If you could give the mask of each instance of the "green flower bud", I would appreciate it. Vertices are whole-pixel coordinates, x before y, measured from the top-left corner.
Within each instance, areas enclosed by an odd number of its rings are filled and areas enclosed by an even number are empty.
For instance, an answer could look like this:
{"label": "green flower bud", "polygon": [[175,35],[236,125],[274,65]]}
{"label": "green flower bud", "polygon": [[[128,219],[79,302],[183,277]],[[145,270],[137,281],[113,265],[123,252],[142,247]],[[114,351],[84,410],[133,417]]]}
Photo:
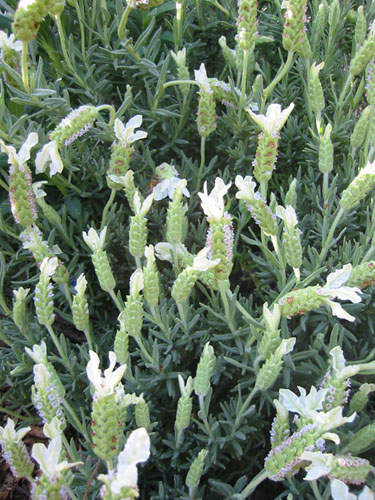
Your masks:
{"label": "green flower bud", "polygon": [[34,303],[38,320],[41,325],[52,325],[54,321],[55,317],[53,312],[54,308],[53,299],[53,287],[50,278],[54,273],[58,264],[57,258],[45,258],[40,267],[40,278],[38,284],[35,289]]}
{"label": "green flower bud", "polygon": [[277,412],[275,417],[272,423],[270,434],[270,439],[272,448],[275,448],[283,443],[290,433],[289,424],[289,415],[288,411],[278,400],[274,400]]}
{"label": "green flower bud", "polygon": [[192,398],[187,395],[182,395],[178,401],[176,417],[175,424],[175,428],[178,432],[184,430],[189,427],[191,418],[192,406]]}
{"label": "green flower bud", "polygon": [[349,442],[346,447],[350,453],[354,454],[358,454],[373,446],[375,442],[375,423],[367,425],[352,435]]}
{"label": "green flower bud", "polygon": [[351,287],[360,287],[361,289],[371,285],[375,285],[375,261],[369,261],[371,262],[366,262],[356,266],[354,266],[350,275],[347,285]]}
{"label": "green flower bud", "polygon": [[25,289],[21,287],[17,290],[13,290],[14,298],[13,303],[12,318],[14,322],[21,331],[26,321],[26,299],[30,289]]}
{"label": "green flower bud", "polygon": [[253,219],[257,225],[259,225],[262,231],[268,236],[272,235],[276,236],[278,232],[278,226],[276,216],[271,209],[267,205],[265,201],[261,198],[260,192],[256,191],[254,194],[253,198],[246,203],[247,208],[251,214]]}
{"label": "green flower bud", "polygon": [[23,241],[23,248],[28,249],[32,253],[34,258],[38,264],[42,262],[46,257],[51,259],[54,255],[54,253],[59,253],[59,249],[56,245],[53,250],[50,249],[47,242],[42,239],[42,234],[38,227],[34,225],[34,226],[28,228],[23,231],[20,236]]}
{"label": "green flower bud", "polygon": [[206,245],[209,249],[209,259],[220,259],[220,261],[212,270],[213,276],[219,280],[225,280],[229,278],[233,265],[232,258],[233,260],[233,253],[234,235],[232,219],[226,211],[222,220],[220,221],[213,220],[209,222],[209,229],[206,238]]}
{"label": "green flower bud", "polygon": [[75,289],[77,293],[73,298],[72,310],[73,320],[75,327],[79,330],[84,332],[89,329],[89,313],[87,301],[85,294],[87,283],[85,276],[82,274],[78,277]]}
{"label": "green flower bud", "polygon": [[291,206],[287,206],[286,209],[280,205],[276,209],[276,215],[281,218],[284,222],[282,241],[282,246],[286,261],[295,271],[296,275],[299,280],[299,271],[297,271],[302,264],[302,249],[300,239],[300,231],[296,227],[298,222],[294,208]]}
{"label": "green flower bud", "polygon": [[375,391],[375,384],[364,383],[360,387],[358,391],[353,395],[350,401],[350,410],[354,411],[358,413],[364,409],[368,402],[370,393]]}
{"label": "green flower bud", "polygon": [[207,137],[216,129],[217,123],[216,125],[217,116],[215,110],[216,108],[215,99],[211,93],[205,92],[202,89],[199,93],[199,101],[197,119],[197,126],[199,134],[203,137]]}
{"label": "green flower bud", "polygon": [[129,335],[127,332],[126,325],[124,319],[124,311],[122,311],[119,316],[118,319],[120,323],[120,328],[117,330],[114,343],[114,351],[117,359],[119,363],[124,364],[128,362],[129,354]]}
{"label": "green flower bud", "polygon": [[144,298],[149,307],[156,307],[158,304],[160,291],[159,278],[159,274],[155,262],[154,249],[152,245],[145,248],[145,254],[147,261],[147,265],[143,269],[143,279],[144,285],[143,292]]}
{"label": "green flower bud", "polygon": [[150,426],[151,421],[150,420],[150,413],[148,405],[146,401],[145,402],[143,398],[141,398],[135,406],[135,418],[137,427],[143,427],[147,430]]}
{"label": "green flower bud", "polygon": [[365,93],[368,104],[374,106],[375,104],[375,62],[373,57],[368,64],[366,68],[366,73],[365,71],[366,78]]}
{"label": "green flower bud", "polygon": [[293,350],[296,338],[291,338],[282,340],[279,346],[273,354],[267,359],[258,373],[256,379],[255,385],[260,391],[264,392],[274,384],[278,377],[281,371],[283,364],[283,356]]}
{"label": "green flower bud", "polygon": [[61,225],[62,221],[60,216],[52,206],[46,203],[46,202],[43,198],[39,198],[37,199],[37,203],[42,209],[43,213],[46,218],[53,226],[57,226]]}
{"label": "green flower bud", "polygon": [[356,44],[356,48],[363,44],[366,38],[367,26],[366,18],[364,12],[364,8],[362,5],[358,7],[355,26],[354,39]]}
{"label": "green flower bud", "polygon": [[306,0],[284,0],[283,4],[286,9],[284,20],[283,41],[283,46],[285,50],[290,51],[297,52],[300,57],[307,58],[311,56],[311,48],[307,37],[305,24],[307,20],[306,17],[307,4]]}
{"label": "green flower bud", "polygon": [[364,483],[367,476],[370,471],[370,464],[368,460],[353,456],[350,455],[346,456],[335,456],[331,466],[331,470],[329,475],[330,479],[334,478],[342,481],[347,484],[351,484],[358,485]]}
{"label": "green flower bud", "polygon": [[198,455],[193,461],[190,467],[186,478],[185,483],[188,486],[189,490],[197,488],[199,484],[203,471],[204,465],[204,461],[208,453],[208,450],[201,450]]}
{"label": "green flower bud", "polygon": [[239,0],[238,5],[239,9],[237,21],[237,33],[236,40],[238,45],[241,50],[253,51],[258,34],[257,29],[258,25],[257,16],[257,4],[256,0]]}
{"label": "green flower bud", "polygon": [[289,188],[285,196],[284,204],[285,206],[289,205],[296,209],[297,199],[296,186],[297,180],[294,178],[291,183],[290,182]]}
{"label": "green flower bud", "polygon": [[3,456],[11,471],[15,478],[20,478],[25,477],[30,479],[34,468],[34,465],[28,453],[25,445],[21,439],[29,432],[30,427],[26,427],[15,431],[15,425],[12,419],[8,418],[5,428],[0,426],[0,441],[3,451]]}
{"label": "green flower bud", "polygon": [[129,251],[132,256],[137,257],[143,257],[145,248],[147,241],[147,236],[148,232],[147,227],[147,220],[140,215],[135,215],[130,218],[129,241]]}
{"label": "green flower bud", "polygon": [[[190,78],[189,70],[186,64],[186,47],[176,53],[171,50],[171,55],[175,62],[177,67],[177,75],[178,79],[183,80],[189,80]],[[190,88],[190,84],[186,83],[188,84],[183,84],[179,86],[179,88],[183,96],[186,98],[189,92]]]}
{"label": "green flower bud", "polygon": [[125,424],[121,420],[121,413],[115,398],[115,394],[113,393],[93,401],[91,417],[91,423],[93,446],[95,454],[100,458],[106,461],[114,460],[118,455],[120,444],[119,439],[124,430]]}
{"label": "green flower bud", "polygon": [[221,36],[218,41],[222,51],[222,54],[226,63],[231,68],[234,70],[237,70],[236,57],[236,51],[228,47],[227,44],[225,36]]}
{"label": "green flower bud", "polygon": [[124,176],[128,170],[130,162],[134,149],[132,146],[124,146],[120,143],[114,143],[112,146],[112,151],[109,166],[107,170],[107,176],[106,178],[108,187],[111,189],[122,189],[123,185],[114,181],[110,177],[111,175],[118,176]]}
{"label": "green flower bud", "polygon": [[267,182],[271,179],[277,158],[278,145],[280,134],[276,132],[271,133],[265,132],[261,132],[258,136],[258,145],[254,161],[253,159],[254,176],[259,183],[263,182]]}
{"label": "green flower bud", "polygon": [[323,2],[319,4],[319,8],[317,13],[313,21],[312,26],[312,31],[314,35],[314,40],[321,40],[328,18],[328,14],[329,8],[326,0],[323,0]]}
{"label": "green flower bud", "polygon": [[339,0],[333,0],[329,7],[328,22],[331,29],[333,30],[336,28],[338,21],[340,17],[340,5]]}
{"label": "green flower bud", "polygon": [[276,330],[270,331],[266,330],[268,331],[264,332],[261,340],[258,344],[258,350],[260,357],[264,360],[268,359],[275,351],[279,346],[281,342],[280,334],[280,330]]}
{"label": "green flower bud", "polygon": [[180,272],[175,281],[172,287],[171,294],[177,304],[181,304],[188,300],[190,296],[192,290],[199,276],[199,272],[194,270],[191,266],[189,266],[181,272]]}
{"label": "green flower bud", "polygon": [[196,374],[194,381],[194,391],[196,395],[203,397],[207,394],[210,388],[210,378],[214,369],[216,362],[216,358],[214,354],[214,350],[212,346],[207,342],[204,347],[200,360],[197,367]]}
{"label": "green flower bud", "polygon": [[36,37],[40,24],[48,14],[48,9],[45,0],[20,0],[17,8],[12,26],[13,31],[17,39],[27,42],[32,40]]}
{"label": "green flower bud", "polygon": [[311,110],[315,113],[321,112],[325,108],[325,103],[323,91],[322,86],[319,79],[319,74],[320,70],[324,67],[324,61],[317,66],[314,62],[311,67],[311,76],[308,81],[308,97]]}
{"label": "green flower bud", "polygon": [[35,198],[31,185],[32,187],[31,169],[25,164],[21,164],[17,165],[11,165],[9,171],[9,197],[12,214],[16,222],[24,227],[30,226],[34,223],[38,216],[35,202]]}
{"label": "green flower bud", "polygon": [[[59,421],[62,429],[65,429],[66,423],[64,413],[61,404],[62,398],[60,394],[59,385],[55,386],[54,379],[46,365],[39,363],[34,366],[34,385],[32,387],[32,400],[40,418],[42,419],[43,423],[51,422],[56,417]],[[59,380],[60,386],[62,382]]]}
{"label": "green flower bud", "polygon": [[173,194],[173,201],[170,202],[167,212],[167,232],[166,234],[167,240],[171,245],[181,243],[185,240],[187,229],[187,221],[186,214],[187,208],[182,201],[183,189],[188,182],[184,179],[179,182]]}
{"label": "green flower bud", "polygon": [[369,125],[370,110],[370,106],[367,106],[362,112],[360,117],[356,123],[354,129],[350,138],[350,143],[353,148],[359,148],[365,140],[367,132]]}
{"label": "green flower bud", "polygon": [[105,227],[98,235],[92,227],[87,234],[83,231],[83,237],[85,242],[89,246],[93,253],[91,257],[100,286],[103,290],[108,292],[115,289],[116,283],[115,279],[112,273],[109,261],[106,252],[103,250],[107,228]]}
{"label": "green flower bud", "polygon": [[79,137],[86,133],[92,126],[98,115],[98,109],[90,105],[85,105],[74,110],[64,118],[56,128],[51,132],[50,137],[51,141],[55,141],[58,147],[67,146],[71,144]]}
{"label": "green flower bud", "polygon": [[50,2],[49,1],[48,13],[53,16],[56,16],[61,15],[64,9],[65,5],[65,0],[54,0]]}
{"label": "green flower bud", "polygon": [[359,75],[365,68],[373,56],[375,49],[375,29],[372,28],[369,33],[367,38],[357,51],[354,57],[351,61],[350,68],[350,73],[354,76]]}
{"label": "green flower bud", "polygon": [[[208,81],[212,90],[215,100],[222,102],[226,106],[236,106],[237,102],[236,96],[233,95],[232,89],[228,83],[221,81],[216,78],[209,78]],[[234,92],[238,96],[242,95],[239,89],[235,87]]]}
{"label": "green flower bud", "polygon": [[328,124],[325,129],[324,135],[320,138],[319,153],[319,169],[321,173],[325,174],[331,172],[333,168],[333,146],[331,140],[331,134],[332,128],[330,124]]}
{"label": "green flower bud", "polygon": [[305,463],[301,457],[302,453],[306,450],[310,450],[318,447],[317,442],[321,434],[316,425],[309,423],[289,436],[281,443],[272,448],[265,460],[265,466],[269,479],[276,481],[280,481],[288,479],[298,472],[301,467]]}
{"label": "green flower bud", "polygon": [[52,278],[55,283],[60,284],[69,284],[70,282],[70,276],[68,271],[66,267],[59,261],[58,260],[58,265]]}
{"label": "green flower bud", "polygon": [[299,314],[302,315],[311,310],[316,309],[320,307],[322,303],[321,297],[316,293],[318,286],[312,286],[304,289],[300,289],[289,292],[288,294],[280,299],[278,303],[280,306],[281,315],[284,317],[291,317]]}
{"label": "green flower bud", "polygon": [[[134,197],[137,190],[134,181],[134,172],[131,170],[129,170],[124,177],[124,188],[125,194],[129,204],[130,208],[135,212],[134,201]],[[141,203],[143,200],[140,194],[139,195]]]}
{"label": "green flower bud", "polygon": [[366,196],[373,188],[375,184],[375,162],[371,163],[367,163],[365,167],[361,169],[359,173],[342,193],[340,202],[340,207],[345,210],[349,210],[357,206]]}

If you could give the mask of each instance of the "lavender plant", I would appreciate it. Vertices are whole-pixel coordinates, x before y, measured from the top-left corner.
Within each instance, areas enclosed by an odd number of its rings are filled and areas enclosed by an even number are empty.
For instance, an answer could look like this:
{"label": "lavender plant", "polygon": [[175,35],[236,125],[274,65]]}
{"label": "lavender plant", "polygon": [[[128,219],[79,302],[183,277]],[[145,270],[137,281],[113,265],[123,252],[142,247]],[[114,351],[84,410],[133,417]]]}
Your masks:
{"label": "lavender plant", "polygon": [[[298,498],[323,500],[375,498],[373,401],[375,368],[373,288],[375,281],[375,215],[372,192],[375,183],[374,84],[375,5],[354,0],[311,2],[292,0],[282,2],[211,0],[100,2],[52,2],[3,1],[0,19],[0,201],[1,414],[0,443],[11,472],[34,499],[192,499]],[[26,436],[33,425],[43,426],[44,441],[29,446]]]}

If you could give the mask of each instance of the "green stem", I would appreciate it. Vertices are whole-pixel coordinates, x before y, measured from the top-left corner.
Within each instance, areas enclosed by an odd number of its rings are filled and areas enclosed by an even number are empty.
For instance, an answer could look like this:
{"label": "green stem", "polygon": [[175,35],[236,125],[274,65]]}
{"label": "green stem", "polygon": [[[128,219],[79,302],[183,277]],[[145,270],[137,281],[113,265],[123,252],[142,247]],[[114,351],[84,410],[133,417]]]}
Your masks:
{"label": "green stem", "polygon": [[91,334],[90,327],[89,327],[85,329],[84,332],[87,342],[88,342],[89,350],[94,351],[94,349],[93,342]]}
{"label": "green stem", "polygon": [[91,440],[87,432],[85,427],[83,426],[81,421],[77,416],[75,412],[65,398],[62,398],[62,403],[64,407],[68,412],[70,414],[71,420],[75,423],[73,424],[72,424],[83,436],[85,438],[86,442],[90,443],[92,441]]}
{"label": "green stem", "polygon": [[123,14],[118,27],[118,37],[120,40],[123,39],[125,30],[126,28],[127,20],[131,11],[131,9],[128,4]]}
{"label": "green stem", "polygon": [[103,24],[104,40],[106,45],[108,46],[109,44],[108,32],[108,28],[106,19],[105,12],[109,13],[108,12],[108,11],[105,0],[101,0],[101,5],[103,12],[102,18],[103,20]]}
{"label": "green stem", "polygon": [[247,498],[256,488],[263,481],[268,478],[268,476],[267,471],[264,469],[258,473],[250,482],[246,488],[240,493],[240,498],[243,499]]}
{"label": "green stem", "polygon": [[182,44],[182,31],[183,15],[184,11],[183,6],[181,1],[176,1],[176,12],[175,25],[176,27],[174,40],[175,46],[175,47],[176,54]]}
{"label": "green stem", "polygon": [[31,93],[30,92],[27,63],[28,49],[28,43],[25,41],[23,41],[22,56],[22,79],[25,90],[27,93]]}
{"label": "green stem", "polygon": [[71,373],[73,372],[72,367],[70,359],[68,358],[66,353],[62,347],[60,342],[51,325],[47,324],[48,325],[45,325],[52,339],[59,354],[61,359],[63,360],[66,367],[69,371]]}
{"label": "green stem", "polygon": [[221,297],[224,306],[225,316],[228,326],[233,334],[236,330],[231,317],[229,304],[227,294],[231,294],[230,289],[229,280],[218,280]]}
{"label": "green stem", "polygon": [[70,307],[72,306],[72,297],[69,288],[69,287],[65,281],[62,285],[63,292],[68,302]]}
{"label": "green stem", "polygon": [[199,399],[199,406],[200,410],[199,412],[199,416],[203,422],[208,436],[211,437],[211,431],[210,427],[205,410],[204,403],[204,396],[201,394],[198,395]]}
{"label": "green stem", "polygon": [[278,83],[287,73],[288,72],[293,61],[294,52],[290,51],[288,51],[288,56],[286,61],[282,66],[272,82],[270,84],[265,90],[264,93],[264,100],[266,101],[268,98],[270,94]]}
{"label": "green stem", "polygon": [[150,308],[152,316],[155,322],[166,337],[169,342],[170,340],[169,329],[166,327],[162,321],[158,307],[152,306]]}
{"label": "green stem", "polygon": [[248,71],[248,49],[244,49],[246,50],[243,50],[243,61],[242,74],[241,91],[240,104],[240,108],[244,105],[246,94],[247,73]]}
{"label": "green stem", "polygon": [[320,493],[317,485],[317,481],[315,480],[311,480],[313,481],[309,481],[310,485],[315,496],[316,500],[323,500],[323,499]]}
{"label": "green stem", "polygon": [[158,369],[158,362],[150,355],[146,349],[140,336],[141,335],[135,335],[134,338],[143,355],[150,363],[152,365]]}
{"label": "green stem", "polygon": [[142,269],[141,261],[140,257],[136,256],[135,258],[136,264],[136,268],[138,269]]}
{"label": "green stem", "polygon": [[216,7],[223,12],[226,16],[231,17],[230,14],[230,12],[221,5],[219,4],[217,0],[208,0],[212,5]]}
{"label": "green stem", "polygon": [[75,6],[80,27],[81,43],[81,51],[83,60],[86,66],[87,62],[86,58],[85,39],[85,31],[81,12],[79,4],[78,6],[78,1],[75,1]]}
{"label": "green stem", "polygon": [[61,47],[65,61],[69,69],[78,82],[81,87],[86,88],[87,88],[84,82],[76,72],[72,64],[67,50],[66,43],[66,39],[65,35],[61,21],[61,15],[59,14],[54,16],[56,24],[57,24]]}
{"label": "green stem", "polygon": [[201,156],[201,160],[200,167],[198,173],[196,187],[196,191],[199,191],[201,182],[203,176],[205,164],[205,149],[206,137],[201,136],[201,151],[200,149]]}
{"label": "green stem", "polygon": [[259,389],[256,387],[254,387],[249,395],[241,407],[236,418],[234,425],[232,429],[232,436],[233,436],[242,421],[243,415],[248,409],[250,405],[252,399],[258,391]]}
{"label": "green stem", "polygon": [[107,127],[112,128],[113,125],[115,120],[115,113],[116,113],[114,108],[112,105],[104,104],[102,105],[101,105],[96,108],[98,112],[102,111],[103,110],[108,110],[110,113],[110,120]]}
{"label": "green stem", "polygon": [[[336,107],[336,108],[334,116],[334,123],[336,125],[337,120],[340,116],[341,111],[343,106],[344,100],[349,87],[351,86],[352,80],[352,74],[349,72],[348,76],[340,95],[338,103]],[[335,126],[334,124],[334,128],[335,128]]]}
{"label": "green stem", "polygon": [[323,176],[323,205],[324,207],[328,204],[328,200],[329,182],[329,173],[325,172]]}
{"label": "green stem", "polygon": [[184,327],[185,333],[188,333],[188,328],[186,315],[185,308],[185,304],[181,304],[177,303],[177,305],[179,312],[180,317]]}
{"label": "green stem", "polygon": [[109,210],[112,205],[115,198],[116,192],[117,190],[112,188],[110,196],[104,208],[102,218],[100,229],[100,231],[103,230],[105,226],[108,213]]}
{"label": "green stem", "polygon": [[123,307],[116,295],[113,289],[111,290],[109,290],[108,294],[109,293],[116,306],[121,313],[123,309]]}
{"label": "green stem", "polygon": [[332,224],[328,235],[326,239],[323,244],[322,250],[319,257],[319,266],[323,262],[328,252],[334,233],[335,230],[341,218],[345,212],[344,208],[340,208],[333,223]]}

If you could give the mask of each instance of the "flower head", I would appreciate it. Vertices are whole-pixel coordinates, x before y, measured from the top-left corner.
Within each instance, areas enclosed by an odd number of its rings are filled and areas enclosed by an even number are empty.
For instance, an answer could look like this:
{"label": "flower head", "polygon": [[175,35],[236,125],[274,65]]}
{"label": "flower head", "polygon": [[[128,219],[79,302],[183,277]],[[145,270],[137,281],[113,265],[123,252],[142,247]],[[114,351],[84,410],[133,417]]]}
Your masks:
{"label": "flower head", "polygon": [[294,227],[298,224],[298,222],[295,210],[291,205],[287,205],[286,209],[283,206],[279,205],[276,209],[276,215],[284,221],[285,226],[288,231],[292,231]]}
{"label": "flower head", "polygon": [[60,477],[60,473],[65,470],[82,463],[82,462],[69,463],[66,461],[59,462],[62,448],[62,440],[61,435],[57,435],[49,442],[48,449],[43,443],[37,443],[33,445],[32,452],[32,456],[38,463],[42,472],[49,478]]}
{"label": "flower head", "polygon": [[199,69],[194,71],[195,79],[200,85],[201,88],[206,92],[211,94],[213,92],[210,86],[207,75],[205,67],[206,66],[202,63]]}
{"label": "flower head", "polygon": [[38,133],[33,132],[28,135],[26,140],[21,147],[17,154],[15,147],[6,145],[0,138],[0,147],[1,151],[2,151],[8,155],[8,161],[11,165],[16,166],[24,165],[30,158],[30,154],[31,148],[37,144],[38,140]]}
{"label": "flower head", "polygon": [[7,423],[5,427],[0,427],[0,443],[7,442],[12,443],[16,443],[20,442],[23,438],[29,431],[32,428],[28,427],[25,427],[16,431],[14,421],[10,418],[8,418]]}
{"label": "flower head", "polygon": [[201,200],[202,209],[209,220],[221,221],[224,216],[224,197],[227,193],[232,183],[225,185],[223,180],[220,178],[215,178],[215,185],[210,194],[208,194],[207,187],[207,181],[205,181],[204,186],[204,193],[198,193]]}
{"label": "flower head", "polygon": [[[155,201],[162,200],[168,196],[172,201],[175,190],[181,181],[181,180],[178,176],[178,172],[174,166],[164,162],[156,168],[156,175],[160,180],[153,189],[153,193]],[[188,197],[191,195],[185,185],[179,188],[185,196]]]}
{"label": "flower head", "polygon": [[16,41],[14,33],[8,36],[6,32],[0,30],[0,49],[1,53],[2,53],[7,49],[13,50],[17,52],[21,52],[22,50],[23,44],[21,40],[17,40]]}
{"label": "flower head", "polygon": [[110,350],[109,355],[110,366],[104,371],[104,377],[102,377],[99,367],[99,356],[94,352],[89,350],[90,360],[87,365],[86,369],[87,375],[91,383],[92,383],[99,398],[107,396],[114,393],[115,386],[121,381],[126,369],[126,365],[122,365],[114,371],[113,370],[116,363],[116,354]]}
{"label": "flower head", "polygon": [[256,185],[255,181],[253,181],[251,176],[246,176],[244,179],[241,175],[236,175],[235,181],[236,187],[240,190],[236,194],[236,198],[245,200],[249,201],[254,199]]}
{"label": "flower head", "polygon": [[93,252],[94,252],[100,249],[103,249],[106,235],[107,227],[104,227],[102,231],[99,234],[92,228],[89,229],[88,233],[84,232],[81,234],[83,234],[83,238],[85,242],[90,248]]}
{"label": "flower head", "polygon": [[268,106],[266,115],[261,114],[257,115],[248,108],[247,109],[251,117],[258,125],[264,132],[273,133],[278,133],[281,129],[291,113],[294,107],[294,103],[291,103],[288,108],[281,112],[281,104],[272,104]]}
{"label": "flower head", "polygon": [[219,264],[220,260],[219,258],[213,260],[209,260],[207,257],[209,251],[208,247],[204,248],[195,256],[193,261],[192,268],[197,271],[201,271],[202,272],[214,267],[218,264]]}
{"label": "flower head", "polygon": [[326,281],[326,285],[322,288],[318,289],[317,292],[320,296],[324,297],[324,302],[330,306],[332,310],[332,314],[340,318],[350,321],[354,321],[355,317],[352,316],[345,311],[340,304],[331,300],[333,298],[338,298],[342,300],[348,300],[354,303],[358,303],[362,300],[360,295],[361,291],[359,288],[355,287],[341,286],[349,279],[352,269],[351,263],[343,266],[343,268],[329,274]]}
{"label": "flower head", "polygon": [[124,125],[121,120],[117,119],[115,120],[114,125],[115,134],[118,139],[123,147],[126,147],[139,140],[147,137],[148,133],[142,130],[135,131],[135,129],[140,127],[142,124],[142,119],[143,119],[141,115],[135,115]]}
{"label": "flower head", "polygon": [[59,151],[58,147],[57,142],[53,140],[43,146],[42,150],[37,153],[35,161],[36,171],[39,172],[44,172],[49,165],[50,177],[57,173],[61,173],[64,167]]}

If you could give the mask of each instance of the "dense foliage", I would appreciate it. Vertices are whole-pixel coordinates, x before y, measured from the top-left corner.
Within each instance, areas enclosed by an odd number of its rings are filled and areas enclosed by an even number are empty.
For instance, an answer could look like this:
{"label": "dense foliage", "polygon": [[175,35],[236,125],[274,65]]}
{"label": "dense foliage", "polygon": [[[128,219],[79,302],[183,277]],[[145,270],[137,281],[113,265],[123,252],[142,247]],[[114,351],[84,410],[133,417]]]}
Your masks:
{"label": "dense foliage", "polygon": [[[344,0],[298,1],[229,0],[128,0],[73,0],[53,2],[0,1],[0,72],[0,217],[0,325],[1,442],[5,456],[24,436],[6,441],[6,415],[15,420],[17,429],[51,422],[57,411],[47,415],[47,388],[54,384],[61,409],[57,433],[63,448],[57,461],[79,462],[71,471],[46,471],[39,457],[46,451],[34,444],[32,454],[42,473],[32,490],[35,499],[46,489],[48,499],[64,498],[49,480],[53,476],[70,498],[137,498],[137,479],[117,492],[110,488],[119,451],[139,438],[147,449],[147,434],[131,433],[144,426],[151,441],[151,454],[125,464],[133,471],[138,462],[139,499],[297,498],[302,499],[354,498],[345,489],[345,482],[356,495],[367,485],[374,493],[374,425],[375,355],[373,288],[375,277],[375,215],[372,190],[375,185],[375,27],[375,3]],[[125,365],[102,391],[94,367],[96,359],[89,349],[99,355],[101,369],[108,368],[108,352],[114,351],[120,366]],[[320,453],[325,469],[314,476],[311,452]],[[25,489],[41,472],[26,467],[23,482]],[[367,489],[361,498],[374,498]]]}

